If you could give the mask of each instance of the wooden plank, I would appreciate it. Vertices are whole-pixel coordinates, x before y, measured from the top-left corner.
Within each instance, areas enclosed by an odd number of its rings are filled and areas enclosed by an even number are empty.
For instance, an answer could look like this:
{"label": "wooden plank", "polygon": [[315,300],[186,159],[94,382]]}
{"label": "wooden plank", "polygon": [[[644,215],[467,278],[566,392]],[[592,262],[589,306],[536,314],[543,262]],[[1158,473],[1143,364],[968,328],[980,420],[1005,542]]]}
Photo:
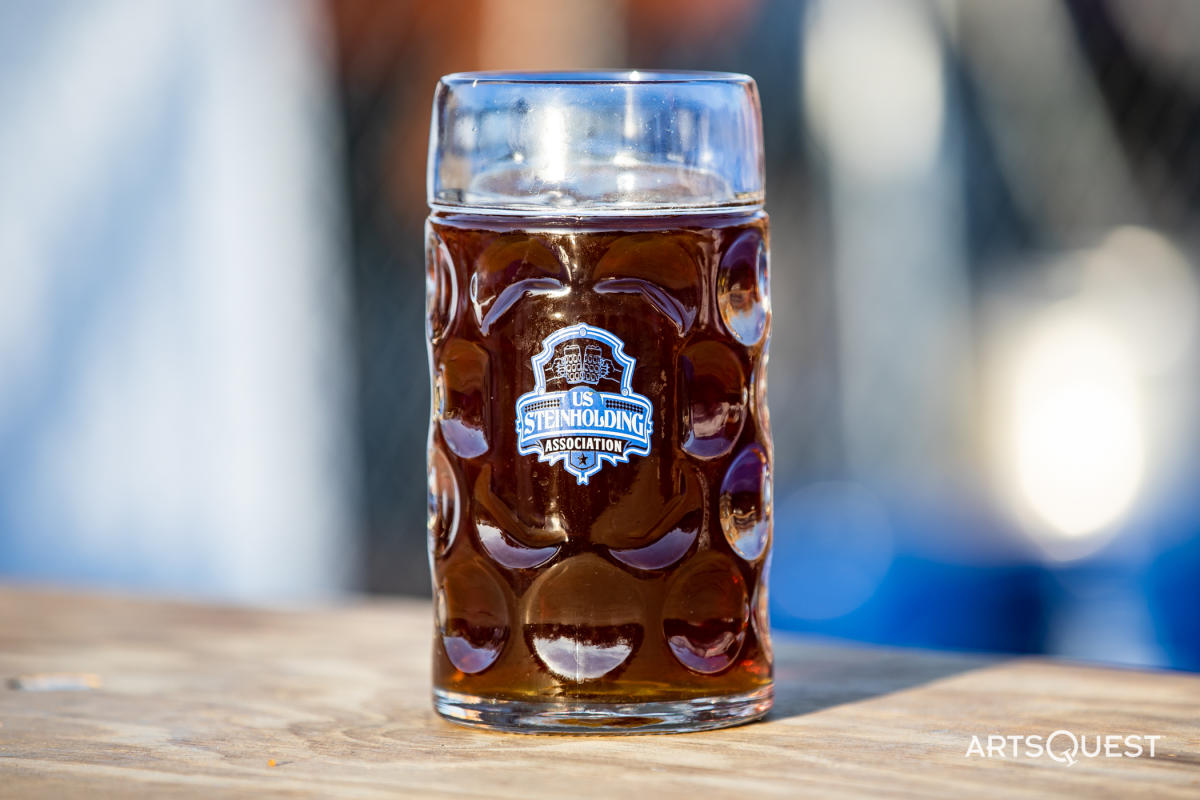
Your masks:
{"label": "wooden plank", "polygon": [[[779,704],[769,721],[740,728],[690,735],[613,737],[504,735],[464,729],[438,719],[428,704],[430,607],[415,601],[372,602],[335,609],[284,612],[0,588],[0,678],[52,673],[93,675],[100,685],[75,691],[0,688],[0,796],[121,797],[137,790],[158,797],[232,796],[586,798],[636,793],[656,797],[695,797],[702,792],[744,797],[813,794],[826,797],[1124,797],[1136,792],[1168,797],[1200,798],[1200,675],[1117,670],[1030,659],[1002,660],[793,640],[777,641]],[[973,735],[1047,734],[1059,728],[1079,734],[1159,734],[1155,757],[1081,759],[1072,766],[1043,759],[966,756]]]}

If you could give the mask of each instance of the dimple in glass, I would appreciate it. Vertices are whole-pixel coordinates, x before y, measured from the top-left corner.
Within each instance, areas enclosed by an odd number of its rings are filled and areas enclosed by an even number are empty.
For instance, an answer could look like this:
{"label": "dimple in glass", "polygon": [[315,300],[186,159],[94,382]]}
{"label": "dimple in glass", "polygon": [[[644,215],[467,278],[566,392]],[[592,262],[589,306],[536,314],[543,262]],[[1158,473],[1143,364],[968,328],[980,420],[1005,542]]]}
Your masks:
{"label": "dimple in glass", "polygon": [[762,210],[761,134],[756,90],[746,76],[703,73],[481,74],[443,78],[435,98],[427,234],[427,322],[433,394],[429,447],[429,552],[435,590],[434,700],[437,711],[453,721],[515,731],[620,732],[697,730],[745,722],[767,713],[773,693],[767,586],[771,525],[771,444],[765,390],[770,319],[767,220]]}

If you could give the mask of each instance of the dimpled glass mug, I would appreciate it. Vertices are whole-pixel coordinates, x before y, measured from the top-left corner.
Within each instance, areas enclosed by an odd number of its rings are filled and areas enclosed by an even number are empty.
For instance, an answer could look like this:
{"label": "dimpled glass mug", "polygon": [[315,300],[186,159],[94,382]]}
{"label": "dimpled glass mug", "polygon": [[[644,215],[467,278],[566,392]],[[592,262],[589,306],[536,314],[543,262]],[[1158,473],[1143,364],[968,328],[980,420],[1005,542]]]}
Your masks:
{"label": "dimpled glass mug", "polygon": [[669,732],[721,727],[762,717],[772,703],[772,660],[767,611],[767,578],[771,532],[771,444],[766,398],[767,348],[770,320],[760,112],[756,85],[749,77],[722,72],[462,73],[441,79],[434,100],[428,176],[427,327],[433,398],[428,450],[429,553],[435,594],[434,701],[438,713],[457,722],[513,731]]}

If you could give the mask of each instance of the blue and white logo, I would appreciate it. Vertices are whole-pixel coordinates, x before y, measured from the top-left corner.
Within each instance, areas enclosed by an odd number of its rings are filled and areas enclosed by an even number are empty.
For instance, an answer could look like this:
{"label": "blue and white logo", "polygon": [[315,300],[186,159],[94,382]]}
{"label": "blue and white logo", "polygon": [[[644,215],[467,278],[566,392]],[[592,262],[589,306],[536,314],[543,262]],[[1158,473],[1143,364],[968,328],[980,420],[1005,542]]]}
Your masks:
{"label": "blue and white logo", "polygon": [[623,341],[608,331],[581,323],[561,329],[544,338],[542,350],[531,359],[536,386],[516,401],[516,426],[519,454],[537,455],[540,462],[559,463],[583,485],[605,464],[627,463],[632,455],[649,455],[653,425],[651,401],[630,388],[636,360],[625,354]]}

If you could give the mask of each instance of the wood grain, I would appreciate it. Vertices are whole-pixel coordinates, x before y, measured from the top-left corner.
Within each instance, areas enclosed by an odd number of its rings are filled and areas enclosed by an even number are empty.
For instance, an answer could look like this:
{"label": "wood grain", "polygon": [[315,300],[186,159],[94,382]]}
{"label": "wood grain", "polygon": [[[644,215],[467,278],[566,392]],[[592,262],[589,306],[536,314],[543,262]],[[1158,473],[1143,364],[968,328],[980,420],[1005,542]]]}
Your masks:
{"label": "wood grain", "polygon": [[[1200,798],[1200,675],[1108,669],[1029,659],[1001,660],[792,640],[777,640],[778,707],[767,722],[724,731],[674,736],[584,737],[502,735],[460,728],[436,718],[428,700],[430,608],[417,601],[378,602],[296,612],[268,611],[9,588],[0,590],[0,789],[0,796],[93,797],[117,796],[458,797],[516,798],[646,796],[653,797],[968,797],[1121,797],[1147,793],[1162,797]],[[1059,728],[1082,734],[1159,734],[1155,757],[1082,759],[1072,766],[1041,759],[966,757],[972,734],[1047,734]],[[13,678],[56,673],[47,690],[19,689]],[[98,686],[69,691],[56,682],[69,675],[89,676]]]}

